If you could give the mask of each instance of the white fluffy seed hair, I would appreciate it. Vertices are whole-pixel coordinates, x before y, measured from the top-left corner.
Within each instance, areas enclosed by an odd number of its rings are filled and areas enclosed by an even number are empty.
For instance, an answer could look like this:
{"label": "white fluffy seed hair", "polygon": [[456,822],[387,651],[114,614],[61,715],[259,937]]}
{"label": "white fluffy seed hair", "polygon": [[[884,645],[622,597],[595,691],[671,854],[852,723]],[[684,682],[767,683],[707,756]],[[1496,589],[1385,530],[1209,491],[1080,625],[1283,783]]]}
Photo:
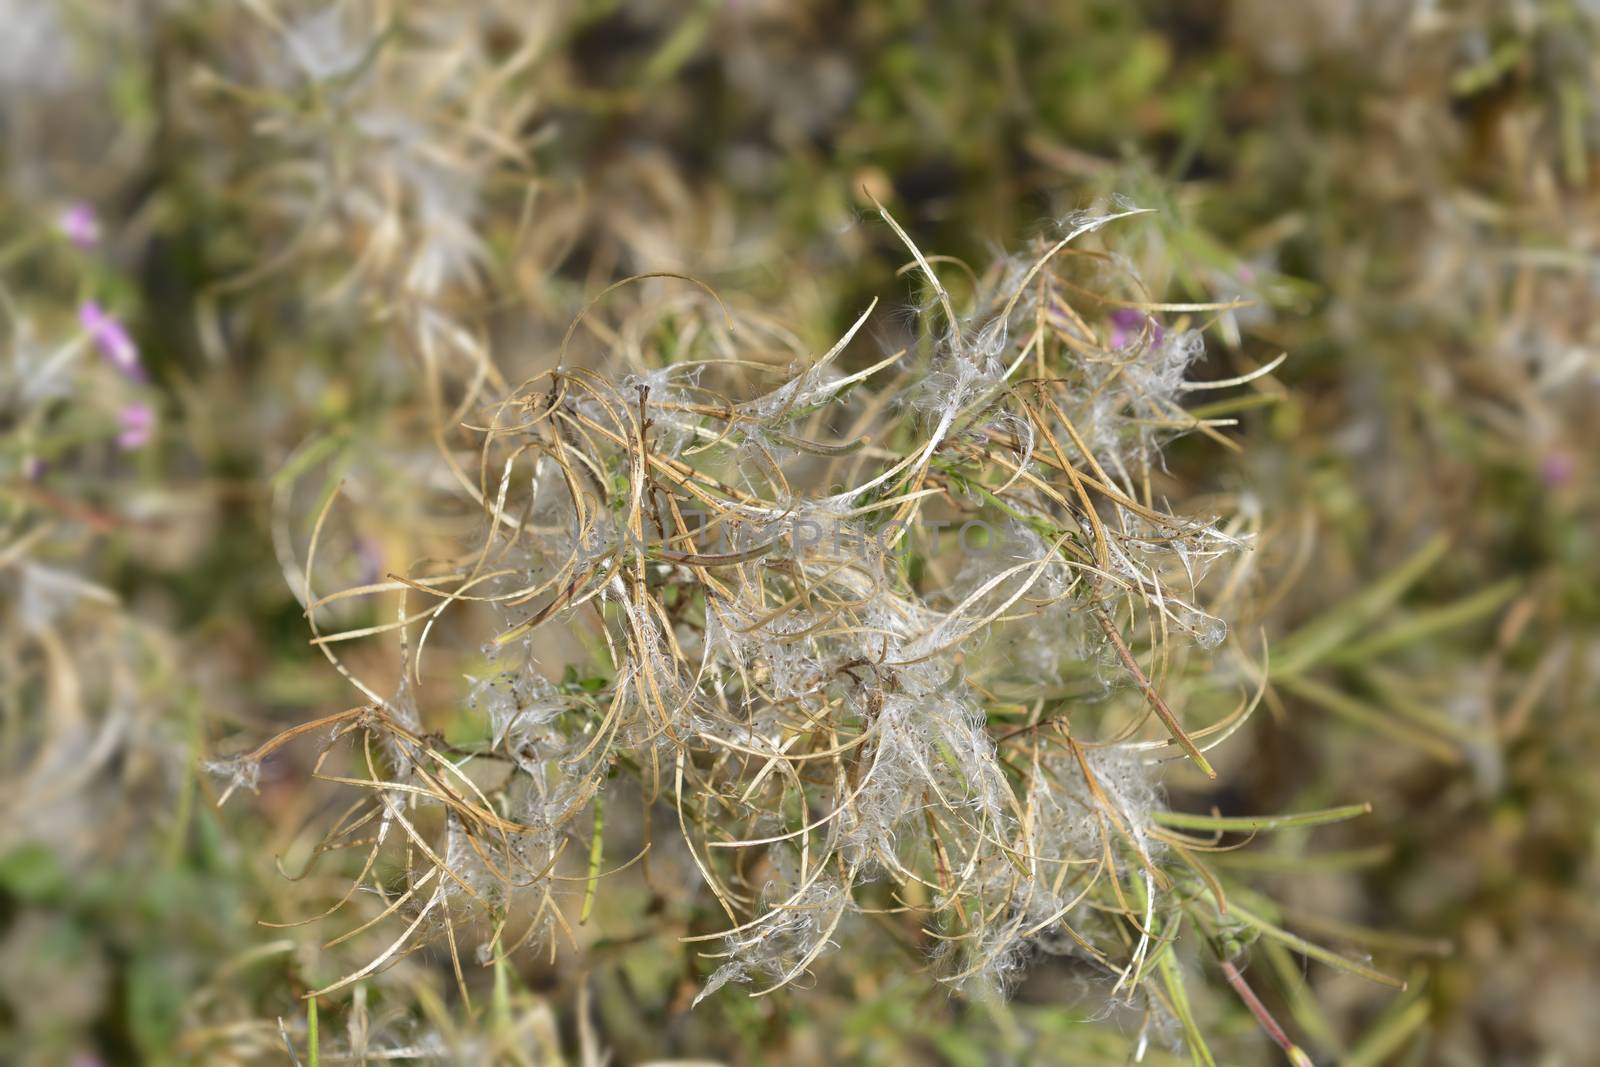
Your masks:
{"label": "white fluffy seed hair", "polygon": [[[1162,438],[1204,426],[1179,407],[1186,375],[1201,353],[1198,333],[1151,330],[1112,346],[1110,311],[1125,304],[1121,261],[1061,254],[1135,208],[1071,218],[1060,239],[994,265],[960,313],[927,260],[886,212],[933,292],[930,354],[897,353],[849,374],[842,354],[868,314],[820,358],[794,340],[785,380],[771,385],[772,357],[742,358],[740,343],[786,337],[700,293],[648,328],[628,327],[630,372],[613,378],[562,360],[485,412],[478,485],[485,535],[470,553],[408,576],[396,630],[406,636],[407,682],[332,721],[334,740],[378,737],[387,758],[370,766],[405,788],[374,803],[381,849],[415,842],[417,808],[445,808],[442,842],[406,852],[437,889],[417,898],[394,950],[472,905],[486,912],[495,953],[561,929],[560,857],[621,769],[639,772],[673,806],[692,861],[729,922],[702,998],[733,981],[766,993],[804,976],[864,906],[922,912],[947,981],[1006,987],[1033,948],[1071,949],[1133,997],[1152,933],[1171,921],[1154,814],[1164,805],[1156,763],[1184,756],[1210,768],[1151,677],[1199,692],[1212,674],[1185,671],[1184,634],[1201,652],[1220,643],[1224,626],[1198,599],[1205,568],[1244,547],[1237,526],[1160,510],[1149,487]],[[426,636],[447,610],[476,603],[496,611],[501,630],[471,685],[467,708],[486,723],[482,744],[450,747],[425,732],[416,687]],[[593,654],[557,679],[545,662],[552,627],[586,635]],[[983,551],[952,546],[961,523],[980,522],[995,535]]]}

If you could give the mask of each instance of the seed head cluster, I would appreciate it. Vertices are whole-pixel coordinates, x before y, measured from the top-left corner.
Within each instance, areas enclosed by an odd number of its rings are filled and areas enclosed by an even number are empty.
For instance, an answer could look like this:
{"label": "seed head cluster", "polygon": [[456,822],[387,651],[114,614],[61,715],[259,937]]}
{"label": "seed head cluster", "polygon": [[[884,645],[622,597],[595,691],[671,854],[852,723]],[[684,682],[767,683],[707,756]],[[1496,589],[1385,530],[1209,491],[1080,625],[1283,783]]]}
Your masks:
{"label": "seed head cluster", "polygon": [[[1170,514],[1157,500],[1161,442],[1185,431],[1217,432],[1181,406],[1201,344],[1197,332],[1159,327],[1127,263],[1084,242],[1138,210],[1122,205],[1066,221],[1060,236],[985,271],[960,311],[937,271],[885,211],[932,294],[920,338],[847,372],[871,307],[820,357],[687,280],[634,329],[623,373],[580,366],[564,343],[557,364],[483,411],[477,488],[484,532],[469,552],[355,592],[403,591],[400,619],[407,674],[393,692],[291,733],[332,725],[326,756],[347,742],[369,796],[329,834],[329,848],[363,829],[371,848],[360,877],[383,896],[399,934],[385,952],[329,989],[355,981],[442,926],[453,949],[458,925],[477,912],[483,958],[571,933],[576,882],[603,893],[604,873],[567,874],[621,776],[667,807],[724,927],[697,940],[714,961],[700,997],[737,981],[762,994],[799,980],[867,912],[915,913],[946,981],[1005,987],[1032,949],[1073,954],[1135,996],[1155,937],[1178,922],[1177,894],[1154,813],[1164,805],[1159,764],[1185,758],[1212,774],[1204,754],[1249,712],[1252,671],[1200,594],[1212,563],[1247,558],[1245,517]],[[465,610],[492,611],[498,628],[462,701],[484,728],[479,743],[448,743],[426,731],[417,704],[428,635]],[[1186,724],[1161,689],[1182,676],[1184,698],[1210,720]],[[389,848],[411,871],[399,891],[376,875]],[[327,651],[369,631],[318,635]],[[226,769],[244,776],[275,741]],[[828,528],[834,536],[798,537],[802,523]],[[993,540],[975,550],[967,526]]]}

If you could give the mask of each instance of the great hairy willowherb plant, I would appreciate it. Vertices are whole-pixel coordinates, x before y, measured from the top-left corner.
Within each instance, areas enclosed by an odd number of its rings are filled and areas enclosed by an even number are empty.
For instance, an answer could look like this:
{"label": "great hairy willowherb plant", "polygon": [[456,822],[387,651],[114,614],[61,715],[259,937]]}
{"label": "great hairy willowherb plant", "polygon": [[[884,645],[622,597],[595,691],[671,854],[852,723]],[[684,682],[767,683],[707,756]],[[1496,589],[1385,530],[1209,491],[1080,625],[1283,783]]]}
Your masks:
{"label": "great hairy willowherb plant", "polygon": [[[1124,259],[1079,243],[1136,207],[1069,218],[1059,238],[973,277],[964,309],[886,211],[934,297],[920,339],[848,374],[840,366],[872,307],[820,358],[760,314],[736,314],[691,279],[629,279],[675,290],[620,331],[593,328],[629,370],[613,375],[570,362],[570,344],[601,298],[571,325],[556,363],[483,413],[477,487],[484,535],[462,556],[323,598],[305,589],[316,642],[365,694],[361,705],[293,729],[222,769],[246,785],[263,757],[297,736],[332,728],[316,767],[346,748],[361,797],[328,832],[318,851],[355,847],[364,857],[354,886],[376,892],[395,934],[370,962],[316,992],[353,985],[442,929],[460,978],[458,927],[474,922],[484,963],[585,921],[604,871],[603,804],[619,771],[639,780],[647,808],[663,802],[727,925],[701,937],[717,961],[697,1001],[736,981],[766,995],[805,975],[858,913],[903,913],[924,929],[945,981],[1004,988],[1033,949],[1079,956],[1156,1027],[1174,1020],[1202,1051],[1171,947],[1189,919],[1225,953],[1261,931],[1316,951],[1234,901],[1199,856],[1219,841],[1178,832],[1271,829],[1271,822],[1173,814],[1165,807],[1161,764],[1185,759],[1213,778],[1205,753],[1242,725],[1260,696],[1265,670],[1222,621],[1249,578],[1252,509],[1182,516],[1159,498],[1161,441],[1191,430],[1222,439],[1214,423],[1184,411],[1188,392],[1244,385],[1276,364],[1224,381],[1187,377],[1203,348],[1198,330],[1162,328],[1154,313],[1208,310],[1155,302]],[[448,610],[487,609],[500,621],[466,700],[479,725],[475,740],[430,732],[420,707],[423,651]],[[404,676],[394,688],[362,681],[335,654],[345,641],[386,631],[400,635]],[[324,635],[316,617],[332,600],[398,591],[395,622]],[[1301,826],[1359,814],[1359,806],[1291,818]]]}

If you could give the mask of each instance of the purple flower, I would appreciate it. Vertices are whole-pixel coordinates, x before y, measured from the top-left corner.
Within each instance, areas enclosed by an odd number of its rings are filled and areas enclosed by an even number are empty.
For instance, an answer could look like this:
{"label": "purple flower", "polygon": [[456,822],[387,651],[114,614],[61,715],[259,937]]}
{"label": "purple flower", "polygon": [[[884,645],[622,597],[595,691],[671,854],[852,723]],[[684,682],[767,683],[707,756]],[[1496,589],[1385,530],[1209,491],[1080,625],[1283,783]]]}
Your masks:
{"label": "purple flower", "polygon": [[95,342],[106,359],[131,378],[142,379],[143,373],[137,346],[122,324],[93,301],[89,300],[80,304],[79,317],[81,326]]}
{"label": "purple flower", "polygon": [[1576,470],[1576,464],[1572,456],[1563,450],[1557,449],[1547,454],[1542,460],[1539,467],[1539,475],[1541,480],[1548,488],[1557,489],[1569,484]]}
{"label": "purple flower", "polygon": [[99,243],[101,232],[98,220],[91,206],[83,202],[76,202],[58,217],[58,228],[72,243],[80,248],[87,249]]}
{"label": "purple flower", "polygon": [[126,451],[142,448],[149,443],[153,435],[156,419],[155,411],[148,403],[136,402],[124,407],[119,414],[120,430],[117,440],[119,447]]}
{"label": "purple flower", "polygon": [[1164,330],[1155,320],[1136,308],[1117,308],[1110,313],[1111,328],[1109,340],[1111,349],[1122,349],[1137,338],[1140,332],[1148,325],[1153,342],[1158,343],[1164,338]]}

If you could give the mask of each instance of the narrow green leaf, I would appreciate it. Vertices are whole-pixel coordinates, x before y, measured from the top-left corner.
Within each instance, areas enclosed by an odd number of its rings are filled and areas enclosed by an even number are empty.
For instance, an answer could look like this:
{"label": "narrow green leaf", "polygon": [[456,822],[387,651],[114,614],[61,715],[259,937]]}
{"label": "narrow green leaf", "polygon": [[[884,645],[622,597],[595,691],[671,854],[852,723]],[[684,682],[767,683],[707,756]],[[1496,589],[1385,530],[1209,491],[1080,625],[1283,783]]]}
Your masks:
{"label": "narrow green leaf", "polygon": [[1307,670],[1341,647],[1349,638],[1391,606],[1443,556],[1448,547],[1448,538],[1440,533],[1410,557],[1365,590],[1343,601],[1276,645],[1273,655],[1274,680],[1282,680]]}
{"label": "narrow green leaf", "polygon": [[1343,1067],[1379,1067],[1390,1060],[1426,1023],[1431,1013],[1431,1004],[1419,995],[1409,995],[1393,1005],[1342,1061]]}
{"label": "narrow green leaf", "polygon": [[1449,741],[1327,685],[1307,678],[1283,679],[1274,679],[1281,688],[1361,728],[1386,735],[1393,739],[1420,749],[1448,764],[1459,764],[1464,760],[1460,750]]}
{"label": "narrow green leaf", "polygon": [[1364,640],[1348,645],[1328,657],[1328,662],[1336,664],[1358,663],[1423,639],[1436,633],[1470,624],[1494,612],[1514,596],[1523,584],[1519,579],[1508,579],[1452,603],[1416,612],[1383,629]]}
{"label": "narrow green leaf", "polygon": [[588,921],[596,894],[598,880],[602,866],[604,820],[602,796],[597,793],[593,799],[594,813],[594,822],[585,892],[580,913],[579,925],[583,925]]}
{"label": "narrow green leaf", "polygon": [[1320,1049],[1342,1052],[1343,1046],[1305,977],[1303,966],[1283,945],[1269,939],[1259,943],[1279,981],[1292,1018]]}
{"label": "narrow green leaf", "polygon": [[1403,990],[1406,986],[1405,982],[1372,968],[1348,959],[1322,946],[1306,940],[1269,922],[1240,906],[1236,899],[1229,899],[1229,913],[1256,929],[1263,935],[1278,941],[1297,952],[1336,968],[1385,986]]}
{"label": "narrow green leaf", "polygon": [[308,999],[307,1016],[308,1040],[308,1067],[319,1067],[318,1001],[316,997],[312,997]]}
{"label": "narrow green leaf", "polygon": [[1183,1031],[1196,1067],[1216,1067],[1216,1062],[1193,1016],[1187,993],[1172,946],[1168,944],[1157,953],[1157,963],[1159,972]]}
{"label": "narrow green leaf", "polygon": [[1363,849],[1306,853],[1251,850],[1218,853],[1209,857],[1209,865],[1232,870],[1271,873],[1295,873],[1328,872],[1357,870],[1382,864],[1393,857],[1393,848],[1388,844]]}
{"label": "narrow green leaf", "polygon": [[1257,832],[1299,827],[1311,827],[1344,821],[1370,813],[1372,809],[1368,802],[1325,809],[1272,816],[1218,816],[1179,812],[1158,812],[1154,814],[1155,822],[1177,829],[1224,832]]}

